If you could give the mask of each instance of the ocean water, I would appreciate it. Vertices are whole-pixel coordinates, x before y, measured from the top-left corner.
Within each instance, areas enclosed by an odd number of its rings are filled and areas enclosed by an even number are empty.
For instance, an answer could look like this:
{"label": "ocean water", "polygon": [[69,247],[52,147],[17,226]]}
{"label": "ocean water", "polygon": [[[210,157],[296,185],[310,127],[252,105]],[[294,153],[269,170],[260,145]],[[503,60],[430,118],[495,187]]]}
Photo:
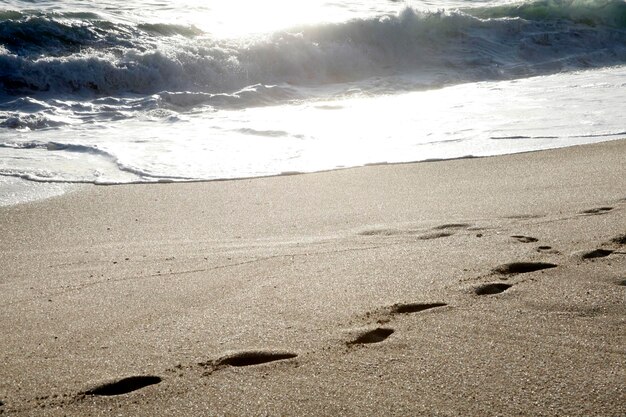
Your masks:
{"label": "ocean water", "polygon": [[522,1],[445,0],[381,1],[266,0],[262,2],[121,0],[4,0],[0,2],[0,204],[10,204],[61,193],[78,183],[108,184],[238,178],[316,171],[384,162],[402,162],[504,154],[626,138],[626,0],[546,0]]}

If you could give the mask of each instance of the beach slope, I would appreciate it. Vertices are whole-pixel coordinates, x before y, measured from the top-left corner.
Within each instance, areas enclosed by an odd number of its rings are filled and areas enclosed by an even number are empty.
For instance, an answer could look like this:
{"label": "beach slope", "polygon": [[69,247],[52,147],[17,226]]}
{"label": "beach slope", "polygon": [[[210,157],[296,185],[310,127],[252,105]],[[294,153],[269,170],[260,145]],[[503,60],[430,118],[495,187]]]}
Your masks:
{"label": "beach slope", "polygon": [[0,208],[0,413],[21,416],[50,415],[442,415],[626,415],[626,301],[626,140],[507,156],[411,164],[381,165],[312,174],[201,183],[86,187],[76,192],[39,202]]}

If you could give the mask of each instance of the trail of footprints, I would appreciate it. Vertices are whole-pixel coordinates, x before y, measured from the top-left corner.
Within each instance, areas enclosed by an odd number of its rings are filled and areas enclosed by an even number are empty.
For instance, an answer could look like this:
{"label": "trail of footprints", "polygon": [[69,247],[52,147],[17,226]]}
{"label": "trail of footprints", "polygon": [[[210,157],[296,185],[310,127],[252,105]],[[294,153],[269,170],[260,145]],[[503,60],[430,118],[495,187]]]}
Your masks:
{"label": "trail of footprints", "polygon": [[[375,317],[378,324],[389,322],[393,316],[401,314],[409,314],[416,313],[435,308],[447,306],[447,303],[438,302],[433,303],[417,303],[395,304],[389,307],[383,309],[376,314],[367,313],[367,317]],[[377,328],[359,333],[355,338],[347,342],[346,345],[350,346],[377,343],[383,342],[396,331],[392,328],[388,327],[377,327]]]}
{"label": "trail of footprints", "polygon": [[[444,302],[419,303],[401,303],[386,307],[373,314],[367,312],[366,317],[375,320],[378,327],[358,332],[354,337],[344,343],[350,347],[382,343],[395,333],[395,328],[380,325],[389,323],[394,316],[399,315],[418,313],[447,306]],[[215,371],[228,367],[245,367],[298,358],[297,354],[292,352],[265,350],[255,350],[231,353],[212,361],[202,362],[196,365],[208,369],[203,375],[209,375]],[[92,396],[107,397],[127,394],[163,382],[163,377],[152,375],[137,375],[106,382],[92,387],[80,393],[78,397]],[[489,275],[499,275],[503,281],[507,281],[510,276],[538,271],[557,267],[557,264],[542,262],[512,262],[495,267]],[[515,285],[507,282],[498,281],[479,284],[472,289],[473,294],[477,296],[484,296],[501,294]],[[591,260],[608,256],[616,252],[611,249],[599,248],[584,253],[580,256],[585,260]],[[432,230],[445,230],[469,227],[471,225],[458,223],[438,226]],[[613,209],[608,207],[599,208],[583,211],[580,215],[595,215],[605,213]],[[532,243],[539,242],[537,238],[520,235],[514,235],[510,237],[522,243]],[[612,239],[607,245],[626,245],[626,233]],[[365,232],[361,234],[394,234],[387,230]],[[616,281],[616,285],[626,286],[626,279]],[[539,250],[550,250],[551,246],[539,246]],[[3,412],[4,403],[0,400],[0,413]],[[447,236],[447,233],[442,233],[439,237]],[[183,369],[183,365],[179,365],[175,368]]]}
{"label": "trail of footprints", "polygon": [[[491,275],[499,275],[505,282],[511,276],[555,268],[559,265],[546,262],[513,262],[494,267]],[[386,327],[379,327],[360,333],[357,337],[347,343],[347,345],[362,345],[383,342],[395,332],[394,328]],[[446,303],[413,303],[411,304],[397,304],[389,308],[390,315],[406,313],[415,313],[434,308],[446,306]],[[473,288],[473,293],[477,296],[494,295],[502,293],[514,286],[510,283],[499,281],[480,284]],[[588,260],[605,257],[615,253],[613,249],[599,248],[583,253],[582,258]],[[540,240],[533,237],[521,235],[512,235],[511,237],[522,243],[535,243]],[[602,207],[597,209],[588,210],[582,213],[588,215],[605,213],[613,209],[609,207]],[[612,239],[608,244],[626,245],[626,233]],[[467,224],[451,224],[440,226],[434,229],[444,230],[448,228],[465,228],[471,226]],[[537,252],[559,253],[550,246],[542,245],[537,248]],[[626,286],[626,279],[617,281],[616,285]],[[383,319],[378,322],[388,322],[390,319]]]}
{"label": "trail of footprints", "polygon": [[[235,367],[243,367],[296,358],[298,355],[291,352],[256,350],[251,351],[242,351],[229,354],[215,360],[196,364],[210,370],[204,374],[208,375],[214,371],[230,366]],[[79,397],[88,396],[98,396],[103,397],[116,396],[130,393],[144,388],[149,386],[158,384],[164,380],[161,377],[152,375],[140,375],[125,377],[120,379],[104,382],[79,393]],[[182,364],[177,367],[182,370]]]}

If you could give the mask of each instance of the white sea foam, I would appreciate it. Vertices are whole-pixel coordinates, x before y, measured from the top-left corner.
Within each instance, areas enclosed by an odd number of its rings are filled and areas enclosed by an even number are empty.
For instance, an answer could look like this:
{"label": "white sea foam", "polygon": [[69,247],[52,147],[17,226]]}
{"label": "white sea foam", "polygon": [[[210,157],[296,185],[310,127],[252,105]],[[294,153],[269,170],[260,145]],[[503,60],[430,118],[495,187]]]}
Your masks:
{"label": "white sea foam", "polygon": [[160,120],[126,119],[104,129],[94,126],[78,126],[71,129],[23,132],[12,142],[0,146],[0,173],[40,181],[120,183],[229,178],[271,175],[289,171],[306,172],[378,162],[400,162],[500,154],[567,146],[626,137],[626,129],[621,117],[621,104],[626,101],[624,66],[608,69],[537,77],[511,81],[469,83],[440,89],[371,97],[355,97],[235,110],[205,111],[187,115],[187,120],[165,123]]}

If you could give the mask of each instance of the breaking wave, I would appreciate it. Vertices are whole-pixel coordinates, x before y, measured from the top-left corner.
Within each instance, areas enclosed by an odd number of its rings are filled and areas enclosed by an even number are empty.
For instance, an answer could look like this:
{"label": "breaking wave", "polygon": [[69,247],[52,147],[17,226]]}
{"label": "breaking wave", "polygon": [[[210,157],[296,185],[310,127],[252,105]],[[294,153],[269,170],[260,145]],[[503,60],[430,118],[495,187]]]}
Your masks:
{"label": "breaking wave", "polygon": [[437,86],[459,82],[511,78],[619,64],[626,61],[626,2],[614,0],[543,0],[530,3],[453,11],[421,12],[408,8],[398,15],[303,27],[271,34],[261,38],[232,40],[214,39],[194,27],[162,24],[129,25],[100,20],[97,15],[87,13],[65,14],[31,14],[7,11],[0,13],[0,86],[3,94],[13,96],[67,96],[90,97],[155,94],[163,91],[217,94],[230,94],[251,85],[279,85],[312,87],[338,83],[355,82],[376,77],[419,75],[428,84]]}

